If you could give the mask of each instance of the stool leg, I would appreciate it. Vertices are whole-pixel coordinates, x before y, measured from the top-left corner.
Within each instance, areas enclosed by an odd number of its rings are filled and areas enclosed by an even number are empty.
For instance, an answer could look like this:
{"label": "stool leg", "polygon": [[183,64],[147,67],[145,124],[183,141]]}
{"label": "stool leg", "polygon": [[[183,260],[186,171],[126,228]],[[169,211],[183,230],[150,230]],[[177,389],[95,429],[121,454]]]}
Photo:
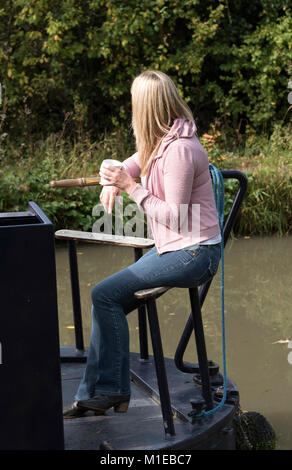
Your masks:
{"label": "stool leg", "polygon": [[192,313],[193,323],[196,343],[199,366],[202,383],[202,394],[207,406],[207,410],[213,409],[213,401],[211,388],[210,381],[208,363],[207,356],[204,333],[199,295],[197,286],[194,288],[190,288],[189,291]]}
{"label": "stool leg", "polygon": [[147,307],[149,323],[154,357],[156,371],[159,391],[162,413],[165,431],[166,434],[171,435],[175,435],[174,425],[169,392],[164,358],[161,338],[156,306],[155,300],[151,299],[147,301]]}
{"label": "stool leg", "polygon": [[[145,305],[141,305],[138,309],[138,315],[139,331],[140,353],[140,360],[142,361],[146,361],[149,359],[148,348],[147,327],[146,318],[146,309]],[[135,262],[138,261],[143,254],[142,248],[134,248]]]}

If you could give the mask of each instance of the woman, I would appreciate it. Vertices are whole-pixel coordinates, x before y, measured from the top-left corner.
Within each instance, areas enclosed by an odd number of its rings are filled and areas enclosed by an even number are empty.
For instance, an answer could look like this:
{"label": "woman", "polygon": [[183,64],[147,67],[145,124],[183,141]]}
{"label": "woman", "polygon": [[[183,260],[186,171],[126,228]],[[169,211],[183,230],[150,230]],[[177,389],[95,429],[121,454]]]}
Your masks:
{"label": "woman", "polygon": [[[103,205],[111,212],[115,198],[123,189],[146,214],[152,230],[155,246],[135,263],[98,283],[92,290],[92,332],[86,368],[73,403],[64,413],[64,417],[71,418],[83,416],[90,409],[101,415],[112,406],[116,412],[127,412],[130,396],[129,349],[129,335],[126,315],[144,302],[133,297],[136,291],[158,286],[193,287],[208,281],[217,271],[220,258],[220,231],[209,169],[208,158],[196,135],[196,126],[191,111],[179,94],[173,82],[165,73],[147,70],[134,79],[131,90],[132,100],[132,123],[138,152],[124,161],[121,169],[114,167],[102,168],[99,175],[109,181],[103,188],[100,198]],[[188,230],[193,221],[194,207],[199,209],[199,225],[196,217],[196,236]],[[134,178],[141,176],[142,184],[135,183]],[[187,229],[182,229],[183,222],[187,224]],[[188,209],[181,211],[181,207]]]}

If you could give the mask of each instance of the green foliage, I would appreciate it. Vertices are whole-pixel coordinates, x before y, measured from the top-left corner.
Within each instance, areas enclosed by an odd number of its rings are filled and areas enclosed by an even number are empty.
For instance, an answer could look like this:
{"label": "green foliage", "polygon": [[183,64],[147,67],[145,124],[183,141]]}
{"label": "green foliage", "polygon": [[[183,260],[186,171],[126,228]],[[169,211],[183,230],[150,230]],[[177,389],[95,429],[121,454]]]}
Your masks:
{"label": "green foliage", "polygon": [[[21,144],[17,146],[7,142],[0,155],[1,166],[0,171],[0,212],[27,210],[27,203],[31,200],[37,202],[54,224],[56,229],[65,228],[84,230],[90,230],[95,220],[92,214],[93,207],[99,203],[100,186],[85,188],[50,188],[50,181],[55,180],[93,175],[97,174],[102,160],[106,158],[115,158],[123,160],[133,153],[134,149],[127,134],[114,133],[105,135],[93,144],[87,136],[81,141],[71,142],[62,135],[53,134],[44,141],[40,140],[28,146]],[[215,144],[208,152],[210,162],[215,164],[219,169],[239,169],[248,176],[248,190],[234,232],[239,235],[257,234],[268,235],[274,233],[282,235],[292,230],[292,166],[290,146],[292,146],[292,132],[286,133],[281,129],[277,129],[270,140],[264,143],[261,139],[251,138],[243,154],[228,152],[221,146]],[[226,180],[225,185],[225,215],[229,212],[239,185],[235,180]],[[124,192],[123,207],[132,202]],[[133,216],[124,216],[124,224]],[[251,151],[256,149],[261,152],[257,155]],[[285,141],[285,149],[280,148]]]}
{"label": "green foliage", "polygon": [[[16,211],[27,210],[27,204],[30,199],[37,202],[54,224],[56,228],[72,228],[90,230],[95,219],[92,215],[92,208],[99,202],[100,186],[89,188],[64,188],[52,189],[49,181],[93,175],[98,173],[101,162],[104,158],[119,158],[122,152],[126,153],[125,148],[128,144],[118,132],[111,135],[105,135],[100,141],[92,143],[87,139],[73,143],[64,140],[62,135],[52,135],[44,141],[39,141],[26,147],[22,143],[17,147],[7,143],[5,148],[2,147],[2,163],[0,173],[1,178],[0,193],[0,211]],[[128,152],[132,152],[129,147]]]}
{"label": "green foliage", "polygon": [[240,127],[242,119],[248,118],[248,122],[255,128],[263,130],[269,130],[270,124],[275,119],[282,120],[288,107],[287,100],[287,92],[289,72],[292,62],[292,22],[291,13],[288,7],[288,2],[262,2],[263,9],[253,31],[249,27],[246,33],[242,31],[241,41],[238,45],[232,41],[230,44],[229,61],[226,56],[219,66],[220,70],[224,72],[222,79],[233,83],[227,96],[222,99],[219,110],[223,115],[232,116],[234,124]]}
{"label": "green foliage", "polygon": [[146,68],[161,69],[172,77],[193,110],[200,129],[207,129],[216,116],[231,134],[244,132],[247,124],[258,130],[271,131],[275,123],[288,119],[288,81],[292,73],[292,28],[291,3],[287,0],[256,0],[248,5],[238,0],[130,0],[123,2],[116,0],[14,0],[2,0],[0,10],[0,83],[5,86],[6,108],[5,131],[17,137],[24,133],[26,139],[36,133],[45,135],[60,130],[65,118],[70,120],[70,129],[78,133],[80,123],[96,137],[100,131],[122,123],[127,127],[130,120],[130,99],[129,90],[133,77]]}
{"label": "green foliage", "polygon": [[[275,126],[274,132],[268,140],[265,135],[259,136],[251,133],[245,142],[245,146],[235,152],[224,152],[224,148],[213,140],[209,150],[209,161],[222,169],[239,169],[248,177],[248,184],[247,193],[244,199],[239,218],[235,225],[235,232],[239,234],[257,235],[255,234],[268,235],[275,233],[282,235],[291,233],[292,225],[292,134],[292,126]],[[234,180],[226,180],[225,185],[225,213],[229,212],[239,184]]]}

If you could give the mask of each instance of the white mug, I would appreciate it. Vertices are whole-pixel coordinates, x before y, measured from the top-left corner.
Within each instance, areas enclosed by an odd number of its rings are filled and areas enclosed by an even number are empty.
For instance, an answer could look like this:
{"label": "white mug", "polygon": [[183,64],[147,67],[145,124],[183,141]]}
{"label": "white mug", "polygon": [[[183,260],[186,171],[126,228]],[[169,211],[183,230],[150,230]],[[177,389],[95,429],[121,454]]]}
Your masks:
{"label": "white mug", "polygon": [[[100,168],[102,168],[104,166],[106,167],[111,166],[120,167],[122,166],[122,162],[118,161],[120,160],[108,159],[104,159],[102,163]],[[104,178],[100,177],[100,184],[103,184],[101,185],[108,183],[108,182],[109,181]]]}

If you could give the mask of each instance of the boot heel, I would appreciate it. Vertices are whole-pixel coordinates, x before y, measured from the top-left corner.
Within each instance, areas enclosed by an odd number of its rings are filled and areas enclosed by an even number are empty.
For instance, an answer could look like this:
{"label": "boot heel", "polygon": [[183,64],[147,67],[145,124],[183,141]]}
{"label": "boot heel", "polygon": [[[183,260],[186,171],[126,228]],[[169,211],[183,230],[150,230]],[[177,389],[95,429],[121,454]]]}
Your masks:
{"label": "boot heel", "polygon": [[127,412],[129,404],[129,401],[126,401],[114,406],[114,411],[119,413],[123,413]]}

